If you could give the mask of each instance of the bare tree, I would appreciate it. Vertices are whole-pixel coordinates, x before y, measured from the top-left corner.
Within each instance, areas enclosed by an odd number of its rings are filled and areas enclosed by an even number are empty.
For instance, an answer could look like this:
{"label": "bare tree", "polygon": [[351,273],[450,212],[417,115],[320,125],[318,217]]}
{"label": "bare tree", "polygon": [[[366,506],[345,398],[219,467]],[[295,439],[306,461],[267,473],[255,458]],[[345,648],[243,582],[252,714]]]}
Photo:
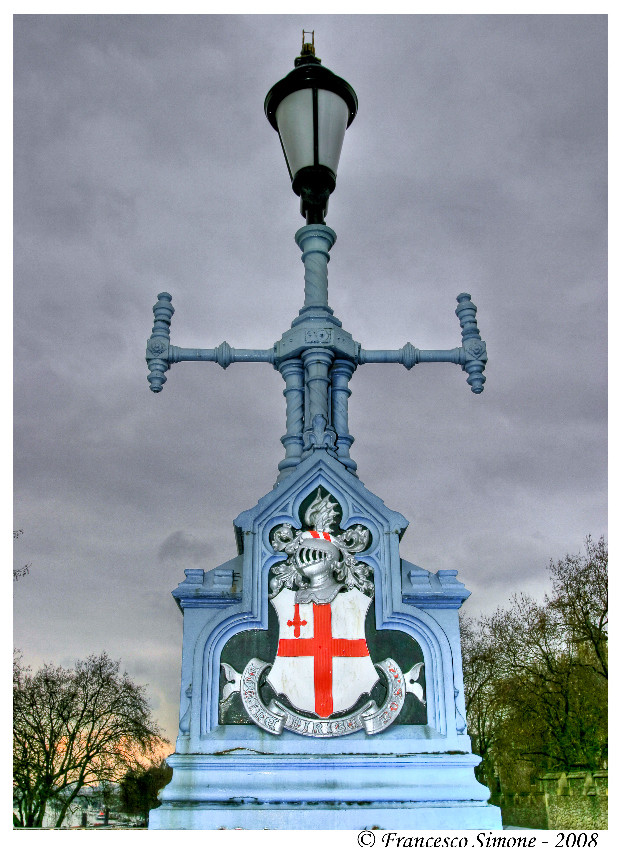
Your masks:
{"label": "bare tree", "polygon": [[71,804],[84,786],[120,779],[127,769],[160,753],[161,745],[167,742],[152,718],[143,687],[134,683],[127,674],[120,672],[120,664],[103,653],[77,662],[71,670],[49,664],[35,673],[23,666],[19,654],[15,655],[13,688],[14,702],[14,785],[15,825],[19,827],[41,827],[48,803],[58,810],[55,826],[60,827]]}
{"label": "bare tree", "polygon": [[[28,574],[32,563],[27,563],[27,564],[18,569],[13,569],[13,577],[14,581],[17,581],[21,578]],[[17,541],[23,533],[23,530],[13,530],[13,534],[14,541]]]}
{"label": "bare tree", "polygon": [[569,555],[550,566],[552,590],[540,603],[525,595],[513,596],[507,606],[475,622],[462,618],[463,665],[468,723],[474,749],[483,759],[480,769],[489,785],[497,772],[513,788],[528,775],[550,769],[598,768],[607,760],[607,631],[608,621],[607,546],[603,538],[596,544],[587,536],[584,555]]}
{"label": "bare tree", "polygon": [[572,640],[566,640],[562,621],[553,608],[522,595],[513,597],[508,608],[482,620],[483,631],[498,647],[497,679],[493,694],[502,706],[500,727],[496,737],[496,748],[503,752],[503,761],[517,758],[529,762],[538,769],[555,768],[594,767],[601,755],[601,732],[605,724],[605,688],[581,662],[579,646]]}
{"label": "bare tree", "polygon": [[569,555],[557,562],[551,561],[549,568],[552,580],[552,594],[546,600],[550,607],[560,615],[565,640],[573,640],[582,648],[580,655],[582,661],[607,680],[608,676],[608,547],[602,536],[596,544],[589,535],[585,541],[585,554]]}
{"label": "bare tree", "polygon": [[472,743],[473,752],[481,757],[482,761],[476,770],[483,782],[490,787],[495,783],[494,765],[492,755],[500,729],[503,711],[502,703],[497,690],[497,683],[500,673],[500,654],[498,646],[490,634],[484,631],[469,616],[461,615],[460,624],[466,711],[468,728]]}

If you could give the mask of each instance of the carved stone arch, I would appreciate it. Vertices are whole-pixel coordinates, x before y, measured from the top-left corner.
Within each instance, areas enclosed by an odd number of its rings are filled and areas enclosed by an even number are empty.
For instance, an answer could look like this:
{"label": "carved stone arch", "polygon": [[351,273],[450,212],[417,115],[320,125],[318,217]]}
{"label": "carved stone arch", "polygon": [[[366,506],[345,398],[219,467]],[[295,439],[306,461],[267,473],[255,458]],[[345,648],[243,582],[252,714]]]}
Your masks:
{"label": "carved stone arch", "polygon": [[303,503],[319,486],[340,504],[342,515],[339,526],[344,530],[356,523],[368,526],[372,536],[370,547],[355,556],[373,569],[375,587],[376,630],[399,630],[418,644],[425,662],[427,725],[443,737],[455,732],[454,675],[452,651],[448,635],[430,613],[413,605],[403,605],[402,597],[399,540],[407,524],[403,516],[389,509],[381,499],[371,493],[355,478],[343,477],[337,464],[328,457],[317,458],[310,462],[306,461],[280,486],[260,500],[256,507],[241,514],[235,522],[244,550],[243,602],[233,610],[224,610],[201,629],[195,643],[193,666],[194,697],[192,705],[193,725],[201,736],[219,726],[219,701],[220,657],[225,644],[235,635],[246,630],[268,630],[269,612],[267,585],[270,567],[283,559],[283,554],[274,550],[270,542],[270,532],[279,524],[288,522],[298,530],[304,520],[299,511]]}
{"label": "carved stone arch", "polygon": [[[355,508],[351,510],[352,494],[346,490],[340,479],[330,479],[329,475],[325,474],[323,469],[319,469],[316,474],[308,477],[298,488],[291,500],[291,512],[296,520],[302,521],[300,513],[303,503],[313,492],[319,488],[336,500],[342,512],[342,518],[340,524],[341,529],[346,529],[353,524],[367,522],[369,518],[375,522],[368,514],[363,512],[356,503]],[[358,513],[360,517],[352,517]]]}
{"label": "carved stone arch", "polygon": [[376,623],[377,629],[395,629],[404,632],[418,643],[423,653],[425,666],[427,722],[432,728],[442,735],[447,735],[454,720],[454,706],[453,702],[454,676],[451,644],[441,625],[425,611],[415,607],[409,607],[405,612],[390,611],[390,605],[385,595],[383,583],[383,573],[380,568],[375,575],[375,595]]}
{"label": "carved stone arch", "polygon": [[[399,630],[412,638],[421,648],[425,661],[427,724],[442,735],[446,735],[455,721],[453,700],[454,678],[451,646],[448,638],[438,622],[423,610],[411,606],[405,611],[387,611],[383,582],[383,572],[373,556],[364,557],[373,567],[375,578],[376,625],[378,630],[387,629]],[[218,725],[219,682],[220,656],[224,645],[236,634],[249,629],[268,630],[268,602],[265,594],[261,605],[260,616],[256,617],[237,608],[231,613],[226,614],[215,625],[211,622],[204,625],[196,640],[193,675],[194,693],[192,700],[192,711],[194,723],[199,716],[200,735],[206,734]],[[279,558],[272,554],[264,559],[262,581],[266,581],[269,568]]]}
{"label": "carved stone arch", "polygon": [[194,680],[200,680],[200,699],[194,698],[193,717],[199,709],[199,724],[201,736],[211,731],[218,726],[218,714],[220,667],[220,657],[224,645],[236,634],[249,629],[267,629],[267,607],[265,602],[264,607],[264,618],[257,619],[237,610],[215,625],[211,622],[204,626],[197,637],[194,656]]}

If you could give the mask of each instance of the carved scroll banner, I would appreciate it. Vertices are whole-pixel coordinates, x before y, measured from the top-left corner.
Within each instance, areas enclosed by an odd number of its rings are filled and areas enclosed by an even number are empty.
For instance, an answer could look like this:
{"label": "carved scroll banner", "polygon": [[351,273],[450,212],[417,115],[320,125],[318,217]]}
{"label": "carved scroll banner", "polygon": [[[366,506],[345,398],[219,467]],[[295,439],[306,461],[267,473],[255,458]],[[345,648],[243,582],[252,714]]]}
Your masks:
{"label": "carved scroll banner", "polygon": [[254,657],[248,662],[240,676],[229,666],[225,667],[226,676],[233,679],[228,692],[239,691],[245,710],[252,721],[270,733],[278,736],[285,728],[301,735],[320,737],[334,737],[349,734],[363,729],[369,736],[382,731],[394,722],[402,709],[407,691],[405,677],[396,663],[389,658],[375,666],[383,673],[388,694],[380,707],[371,699],[355,711],[338,718],[317,719],[299,714],[276,699],[272,699],[267,706],[261,698],[259,684],[260,678],[271,664]]}

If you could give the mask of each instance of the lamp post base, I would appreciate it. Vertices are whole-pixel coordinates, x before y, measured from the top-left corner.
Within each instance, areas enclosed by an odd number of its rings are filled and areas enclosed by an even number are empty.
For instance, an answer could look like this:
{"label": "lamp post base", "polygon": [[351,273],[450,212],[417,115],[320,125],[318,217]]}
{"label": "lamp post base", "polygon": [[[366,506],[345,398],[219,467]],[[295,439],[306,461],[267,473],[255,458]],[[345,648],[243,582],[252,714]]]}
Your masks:
{"label": "lamp post base", "polygon": [[261,755],[247,751],[225,755],[175,754],[167,760],[174,770],[173,780],[161,793],[162,806],[150,813],[149,829],[212,830],[218,829],[355,830],[429,830],[502,829],[500,809],[487,803],[488,789],[475,780],[473,769],[479,758],[470,754],[414,754],[402,756],[328,756],[318,757]]}

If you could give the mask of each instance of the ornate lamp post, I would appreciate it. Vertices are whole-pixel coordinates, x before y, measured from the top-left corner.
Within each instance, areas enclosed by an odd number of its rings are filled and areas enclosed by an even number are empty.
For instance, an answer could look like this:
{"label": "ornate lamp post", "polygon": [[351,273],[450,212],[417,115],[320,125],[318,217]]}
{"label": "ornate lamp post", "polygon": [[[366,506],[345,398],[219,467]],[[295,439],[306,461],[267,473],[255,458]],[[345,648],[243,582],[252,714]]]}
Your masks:
{"label": "ornate lamp post", "polygon": [[295,234],[304,265],[305,298],[303,306],[287,332],[268,349],[233,349],[226,341],[211,349],[182,348],[170,344],[170,323],[174,310],[171,295],[163,291],[154,307],[155,323],[146,349],[151,391],[161,391],[171,364],[183,361],[216,361],[223,369],[236,362],[267,362],[280,371],[286,383],[287,429],[282,439],[287,455],[279,467],[281,480],[310,450],[325,449],[332,451],[349,470],[355,472],[356,464],[348,455],[353,438],[348,431],[348,382],[357,366],[369,363],[400,363],[408,369],[419,363],[450,362],[461,366],[474,393],[482,393],[485,381],[486,347],[478,331],[475,306],[466,292],[458,295],[456,313],[461,325],[462,345],[449,350],[421,350],[408,342],[396,350],[366,350],[347,333],[329,305],[327,267],[330,250],[336,240],[336,233],[324,224],[330,194],[335,190],[337,169],[346,128],[351,124],[357,112],[358,98],[350,85],[323,66],[314,53],[314,41],[304,44],[293,71],[273,86],[265,98],[265,114],[280,137],[294,192],[300,196],[301,213],[308,223]]}
{"label": "ornate lamp post", "polygon": [[226,341],[211,349],[183,348],[170,344],[171,295],[163,291],[154,307],[155,320],[146,355],[151,391],[161,392],[170,365],[183,361],[217,362],[223,369],[236,362],[267,362],[280,372],[285,382],[286,431],[281,438],[285,450],[274,489],[235,520],[238,556],[218,568],[188,569],[173,595],[184,615],[180,719],[172,782],[162,793],[162,806],[151,814],[151,828],[279,827],[284,828],[449,828],[501,826],[498,809],[487,804],[488,790],[474,780],[476,762],[466,730],[457,610],[469,594],[452,569],[433,574],[400,558],[399,541],[408,524],[401,514],[390,510],[358,480],[348,423],[349,381],[358,366],[370,363],[400,363],[408,369],[422,362],[450,362],[460,365],[474,394],[483,391],[486,350],[476,324],[476,309],[468,293],[457,296],[462,345],[449,350],[420,350],[408,342],[396,350],[366,350],[345,330],[328,303],[327,263],[337,235],[324,221],[346,130],[356,116],[358,99],[351,85],[325,68],[315,55],[313,38],[303,42],[294,70],[272,87],[265,100],[265,115],[279,135],[291,181],[306,223],[295,235],[304,266],[305,302],[282,337],[267,349],[233,349]]}

